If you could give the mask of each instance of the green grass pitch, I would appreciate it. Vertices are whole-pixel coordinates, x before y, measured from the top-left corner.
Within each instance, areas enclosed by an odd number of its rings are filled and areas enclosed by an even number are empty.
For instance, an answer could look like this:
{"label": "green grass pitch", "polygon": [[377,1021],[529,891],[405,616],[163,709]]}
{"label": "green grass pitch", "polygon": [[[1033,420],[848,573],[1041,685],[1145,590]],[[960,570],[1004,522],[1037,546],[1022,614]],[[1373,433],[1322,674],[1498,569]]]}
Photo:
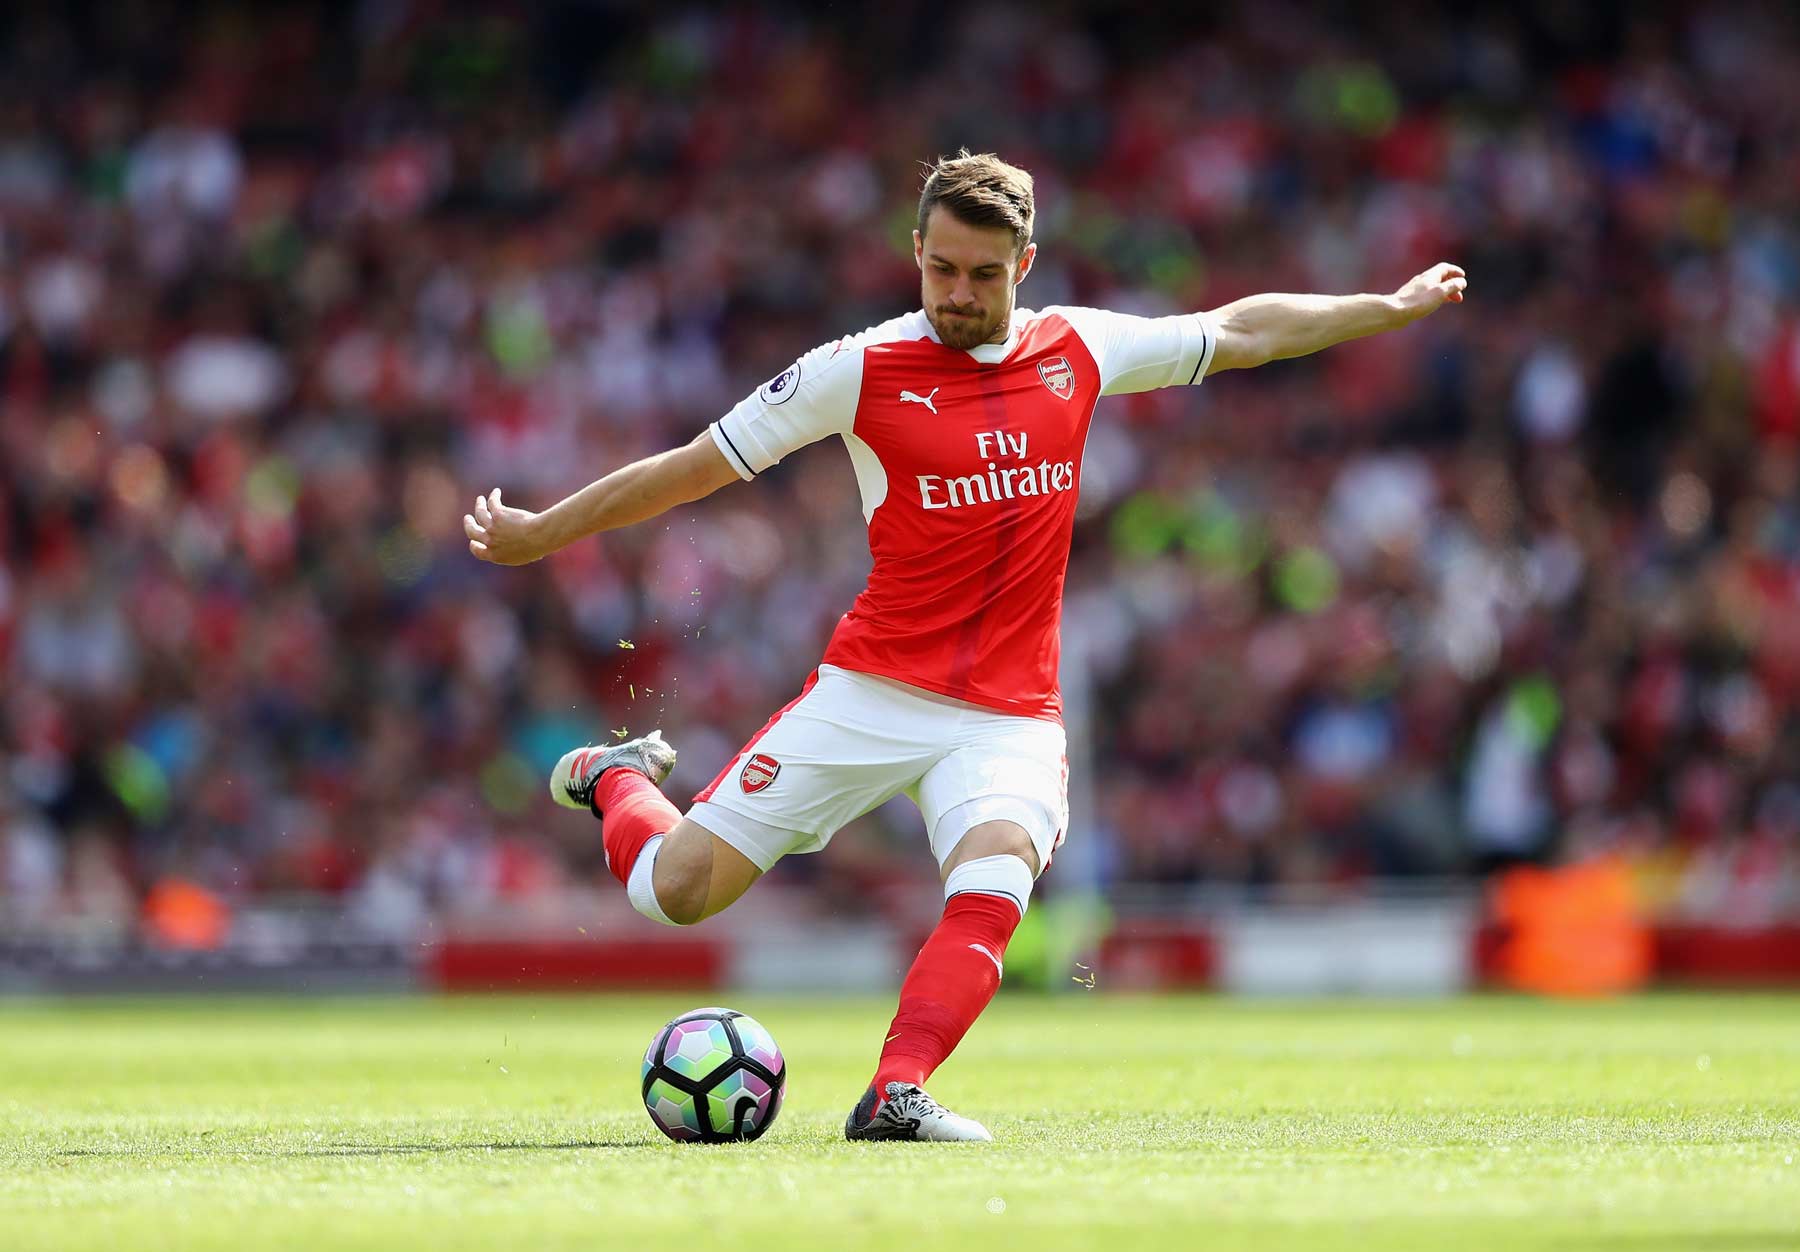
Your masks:
{"label": "green grass pitch", "polygon": [[931,1085],[940,1100],[989,1123],[994,1145],[846,1144],[840,1125],[867,1078],[890,1002],[726,998],[770,1027],[789,1059],[788,1105],[759,1143],[696,1148],[663,1141],[636,1097],[639,1056],[654,1030],[696,997],[0,1002],[0,1247],[7,1249],[691,1249],[1195,1248],[1418,1249],[1587,1248],[1634,1250],[1800,1248],[1800,998],[1667,996],[1580,1005],[1487,997],[1443,1002],[1276,1003],[1214,998],[1135,998],[1077,991],[1059,998],[1001,997]]}

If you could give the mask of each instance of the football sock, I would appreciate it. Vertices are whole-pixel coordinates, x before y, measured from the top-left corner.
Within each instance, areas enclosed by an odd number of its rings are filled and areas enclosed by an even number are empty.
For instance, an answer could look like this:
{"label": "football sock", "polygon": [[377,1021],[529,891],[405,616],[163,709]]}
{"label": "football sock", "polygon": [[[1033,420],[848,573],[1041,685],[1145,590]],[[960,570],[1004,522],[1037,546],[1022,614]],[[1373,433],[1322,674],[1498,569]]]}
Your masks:
{"label": "football sock", "polygon": [[668,833],[680,819],[679,811],[646,776],[630,768],[619,767],[605,771],[596,784],[592,804],[595,814],[602,820],[604,849],[608,869],[623,884],[629,886],[634,868],[645,847],[654,837]]}
{"label": "football sock", "polygon": [[885,1099],[886,1084],[895,1080],[920,1086],[955,1048],[994,995],[1000,983],[1004,953],[1028,903],[1033,881],[1029,867],[1017,856],[1001,855],[968,861],[954,869],[945,882],[947,900],[941,920],[920,951],[903,983],[897,1012],[890,1025],[873,1083],[878,1100]]}

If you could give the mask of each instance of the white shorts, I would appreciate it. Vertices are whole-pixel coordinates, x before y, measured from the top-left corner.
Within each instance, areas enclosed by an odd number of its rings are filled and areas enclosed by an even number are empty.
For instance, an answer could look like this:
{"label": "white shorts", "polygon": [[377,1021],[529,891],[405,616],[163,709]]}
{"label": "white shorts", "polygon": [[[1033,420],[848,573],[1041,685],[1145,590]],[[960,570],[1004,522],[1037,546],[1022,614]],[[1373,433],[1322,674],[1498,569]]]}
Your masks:
{"label": "white shorts", "polygon": [[1068,817],[1066,743],[1063,727],[1056,722],[968,707],[858,672],[822,664],[795,701],[776,714],[697,798],[688,816],[766,870],[786,853],[820,851],[841,827],[899,794],[907,794],[922,811],[934,855],[941,866],[967,831],[982,822],[1007,819],[1023,827],[1033,842],[1042,872],[1065,836]]}

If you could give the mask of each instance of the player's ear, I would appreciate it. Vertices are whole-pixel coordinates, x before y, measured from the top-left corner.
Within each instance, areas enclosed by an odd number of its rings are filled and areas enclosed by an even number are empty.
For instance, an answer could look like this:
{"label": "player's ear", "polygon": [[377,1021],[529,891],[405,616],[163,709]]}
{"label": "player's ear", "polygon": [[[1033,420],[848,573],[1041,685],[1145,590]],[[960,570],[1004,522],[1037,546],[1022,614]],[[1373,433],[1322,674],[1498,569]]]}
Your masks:
{"label": "player's ear", "polygon": [[923,271],[923,238],[921,233],[916,228],[913,233],[913,237],[915,257],[915,261],[919,268]]}
{"label": "player's ear", "polygon": [[1034,261],[1037,250],[1037,243],[1033,242],[1028,244],[1020,256],[1017,271],[1014,281],[1016,285],[1024,281]]}

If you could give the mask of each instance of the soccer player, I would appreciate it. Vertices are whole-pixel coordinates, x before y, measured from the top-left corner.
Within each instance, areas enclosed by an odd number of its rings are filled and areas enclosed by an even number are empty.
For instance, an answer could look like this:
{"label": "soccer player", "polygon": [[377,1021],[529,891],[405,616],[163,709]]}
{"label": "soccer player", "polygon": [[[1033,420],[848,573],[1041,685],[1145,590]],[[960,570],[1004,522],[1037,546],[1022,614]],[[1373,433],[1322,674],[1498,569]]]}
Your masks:
{"label": "soccer player", "polygon": [[463,521],[473,555],[504,566],[531,562],[591,534],[641,522],[767,470],[796,449],[835,434],[844,441],[857,477],[874,565],[866,587],[839,623],[814,674],[698,795],[685,816],[657,789],[676,758],[658,732],[623,744],[574,748],[556,765],[550,784],[555,800],[599,817],[607,863],[638,911],[664,924],[691,925],[724,910],[784,854],[819,850],[849,821],[903,792],[921,808],[947,897],[941,920],[910,968],[871,1082],[845,1124],[849,1139],[989,1140],[987,1129],[931,1100],[922,1087],[996,993],[1006,949],[1040,874],[1067,833],[1066,762],[1057,677],[1061,604],[1087,427],[1101,396],[1196,384],[1217,371],[1251,367],[1406,325],[1464,296],[1464,271],[1439,263],[1386,296],[1255,295],[1207,312],[1150,319],[1083,307],[1016,308],[1015,294],[1035,260],[1032,177],[993,156],[963,154],[937,162],[923,184],[914,239],[922,308],[807,352],[686,445],[618,469],[538,514],[504,504],[496,488]]}

